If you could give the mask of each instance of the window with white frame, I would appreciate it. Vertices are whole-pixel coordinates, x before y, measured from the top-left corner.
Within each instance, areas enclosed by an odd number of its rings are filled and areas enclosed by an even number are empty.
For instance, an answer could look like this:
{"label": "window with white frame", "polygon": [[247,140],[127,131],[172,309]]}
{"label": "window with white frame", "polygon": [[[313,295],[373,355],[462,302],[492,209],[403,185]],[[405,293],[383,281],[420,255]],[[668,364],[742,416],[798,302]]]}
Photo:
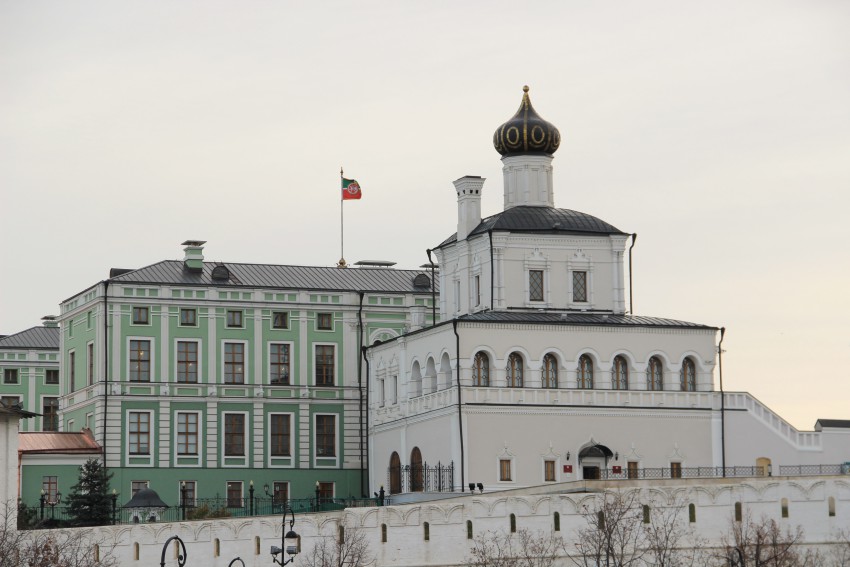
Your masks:
{"label": "window with white frame", "polygon": [[545,300],[544,289],[544,270],[529,270],[528,274],[529,280],[529,301],[536,302],[542,302]]}
{"label": "window with white frame", "polygon": [[180,326],[188,326],[192,327],[197,326],[197,310],[193,308],[180,308]]}
{"label": "window with white frame", "polygon": [[245,344],[240,342],[224,342],[224,384],[245,384]]}
{"label": "window with white frame", "polygon": [[269,346],[269,369],[270,383],[274,385],[290,385],[290,344],[286,343],[271,343]]}
{"label": "window with white frame", "polygon": [[555,356],[551,353],[545,355],[543,359],[542,372],[542,388],[558,388],[558,362]]}
{"label": "window with white frame", "polygon": [[485,352],[481,351],[475,354],[473,362],[473,386],[489,386],[489,357]]}
{"label": "window with white frame", "polygon": [[195,341],[177,341],[177,357],[176,361],[177,365],[177,383],[198,383],[199,344]]}
{"label": "window with white frame", "polygon": [[228,457],[239,456],[245,456],[245,451],[246,445],[245,441],[246,425],[246,416],[242,413],[225,413],[223,417],[224,421],[224,456]]}
{"label": "window with white frame", "polygon": [[554,482],[557,480],[556,475],[556,461],[551,459],[547,459],[543,461],[544,469],[544,482]]}
{"label": "window with white frame", "polygon": [[319,414],[315,416],[315,449],[317,457],[334,457],[337,455],[336,444],[336,415],[330,414]]}
{"label": "window with white frame", "polygon": [[151,382],[151,340],[131,339],[129,342],[129,379],[133,382]]}
{"label": "window with white frame", "polygon": [[130,411],[128,414],[128,451],[130,455],[151,455],[151,450],[150,444],[151,438],[151,412],[147,411]]}
{"label": "window with white frame", "polygon": [[176,441],[177,447],[177,454],[183,456],[194,456],[198,454],[199,440],[199,414],[195,412],[178,412],[176,417],[177,425],[177,437]]}
{"label": "window with white frame", "polygon": [[272,313],[272,329],[288,329],[288,312],[276,311]]}
{"label": "window with white frame", "polygon": [[132,323],[136,325],[149,325],[149,307],[132,307]]}
{"label": "window with white frame", "polygon": [[315,345],[315,384],[318,386],[334,386],[335,362],[335,345]]}
{"label": "window with white frame", "polygon": [[523,386],[523,371],[524,365],[522,355],[516,352],[509,354],[506,370],[506,386],[519,388]]}
{"label": "window with white frame", "polygon": [[684,359],[680,373],[681,391],[696,391],[696,369],[693,360],[689,357]]}
{"label": "window with white frame", "polygon": [[588,280],[586,271],[572,271],[573,302],[588,302]]}
{"label": "window with white frame", "polygon": [[95,366],[94,359],[94,342],[89,342],[86,349],[87,357],[86,363],[87,373],[87,385],[94,385],[94,370]]}
{"label": "window with white frame", "polygon": [[270,414],[269,418],[270,422],[269,444],[270,455],[276,457],[288,457],[292,455],[291,446],[291,414]]}
{"label": "window with white frame", "polygon": [[229,328],[243,328],[243,311],[239,310],[228,310],[226,314],[226,326]]}
{"label": "window with white frame", "polygon": [[474,306],[477,307],[481,305],[481,295],[480,276],[475,274],[474,279]]}
{"label": "window with white frame", "polygon": [[513,480],[513,470],[512,472],[513,459],[501,458],[499,461],[499,482],[509,482]]}
{"label": "window with white frame", "polygon": [[663,389],[663,365],[661,361],[658,357],[654,356],[650,358],[646,373],[647,375],[647,390],[659,391]]}

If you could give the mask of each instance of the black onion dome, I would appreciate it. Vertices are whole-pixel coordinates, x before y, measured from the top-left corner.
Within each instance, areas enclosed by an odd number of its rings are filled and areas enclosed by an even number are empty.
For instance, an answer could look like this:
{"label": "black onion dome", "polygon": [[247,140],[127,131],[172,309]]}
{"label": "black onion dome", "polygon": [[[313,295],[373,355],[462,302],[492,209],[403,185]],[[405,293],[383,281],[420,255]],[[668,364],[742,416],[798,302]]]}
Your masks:
{"label": "black onion dome", "polygon": [[558,148],[560,143],[560,132],[553,124],[541,118],[534,109],[530,101],[528,93],[528,86],[523,86],[524,93],[520,107],[512,118],[497,128],[494,134],[493,141],[496,150],[503,156],[527,154],[538,154],[553,155]]}

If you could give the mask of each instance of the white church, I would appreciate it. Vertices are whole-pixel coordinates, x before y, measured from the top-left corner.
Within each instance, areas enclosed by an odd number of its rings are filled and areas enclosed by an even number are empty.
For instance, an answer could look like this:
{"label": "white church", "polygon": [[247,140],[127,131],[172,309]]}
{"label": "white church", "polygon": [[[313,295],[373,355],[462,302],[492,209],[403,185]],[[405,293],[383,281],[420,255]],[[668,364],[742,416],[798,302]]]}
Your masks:
{"label": "white church", "polygon": [[534,111],[526,87],[518,112],[494,132],[494,146],[502,158],[504,210],[482,219],[481,200],[485,179],[470,175],[454,181],[458,204],[457,231],[432,250],[439,268],[440,323],[372,346],[367,350],[369,385],[369,470],[374,491],[383,485],[393,494],[444,489],[441,468],[452,462],[454,484],[492,490],[586,479],[620,479],[775,475],[801,465],[850,462],[850,420],[820,420],[813,432],[800,432],[748,393],[719,391],[722,329],[703,324],[634,314],[627,301],[629,247],[637,237],[586,213],[556,207],[553,162],[560,140],[559,130]]}

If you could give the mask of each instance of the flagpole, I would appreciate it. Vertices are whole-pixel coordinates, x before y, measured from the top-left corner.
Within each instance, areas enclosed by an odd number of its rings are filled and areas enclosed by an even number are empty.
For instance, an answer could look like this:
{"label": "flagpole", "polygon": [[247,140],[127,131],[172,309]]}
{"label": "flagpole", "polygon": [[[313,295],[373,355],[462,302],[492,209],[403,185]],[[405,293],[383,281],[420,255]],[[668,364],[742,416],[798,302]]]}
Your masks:
{"label": "flagpole", "polygon": [[337,267],[345,267],[346,265],[344,258],[344,220],[343,211],[344,209],[343,204],[344,198],[343,200],[342,188],[341,190],[344,175],[342,165],[340,171],[340,178],[341,178],[339,194],[340,196],[340,229],[341,251],[341,256]]}

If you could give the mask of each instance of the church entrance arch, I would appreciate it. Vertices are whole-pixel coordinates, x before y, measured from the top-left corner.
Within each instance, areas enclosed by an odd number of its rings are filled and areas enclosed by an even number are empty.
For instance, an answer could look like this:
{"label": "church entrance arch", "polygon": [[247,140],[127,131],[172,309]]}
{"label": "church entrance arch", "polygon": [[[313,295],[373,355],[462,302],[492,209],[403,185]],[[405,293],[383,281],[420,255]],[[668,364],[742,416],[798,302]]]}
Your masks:
{"label": "church entrance arch", "polygon": [[602,478],[602,471],[607,469],[609,459],[613,457],[613,452],[606,446],[592,441],[583,446],[578,455],[578,461],[579,467],[582,472],[582,478],[589,480]]}

